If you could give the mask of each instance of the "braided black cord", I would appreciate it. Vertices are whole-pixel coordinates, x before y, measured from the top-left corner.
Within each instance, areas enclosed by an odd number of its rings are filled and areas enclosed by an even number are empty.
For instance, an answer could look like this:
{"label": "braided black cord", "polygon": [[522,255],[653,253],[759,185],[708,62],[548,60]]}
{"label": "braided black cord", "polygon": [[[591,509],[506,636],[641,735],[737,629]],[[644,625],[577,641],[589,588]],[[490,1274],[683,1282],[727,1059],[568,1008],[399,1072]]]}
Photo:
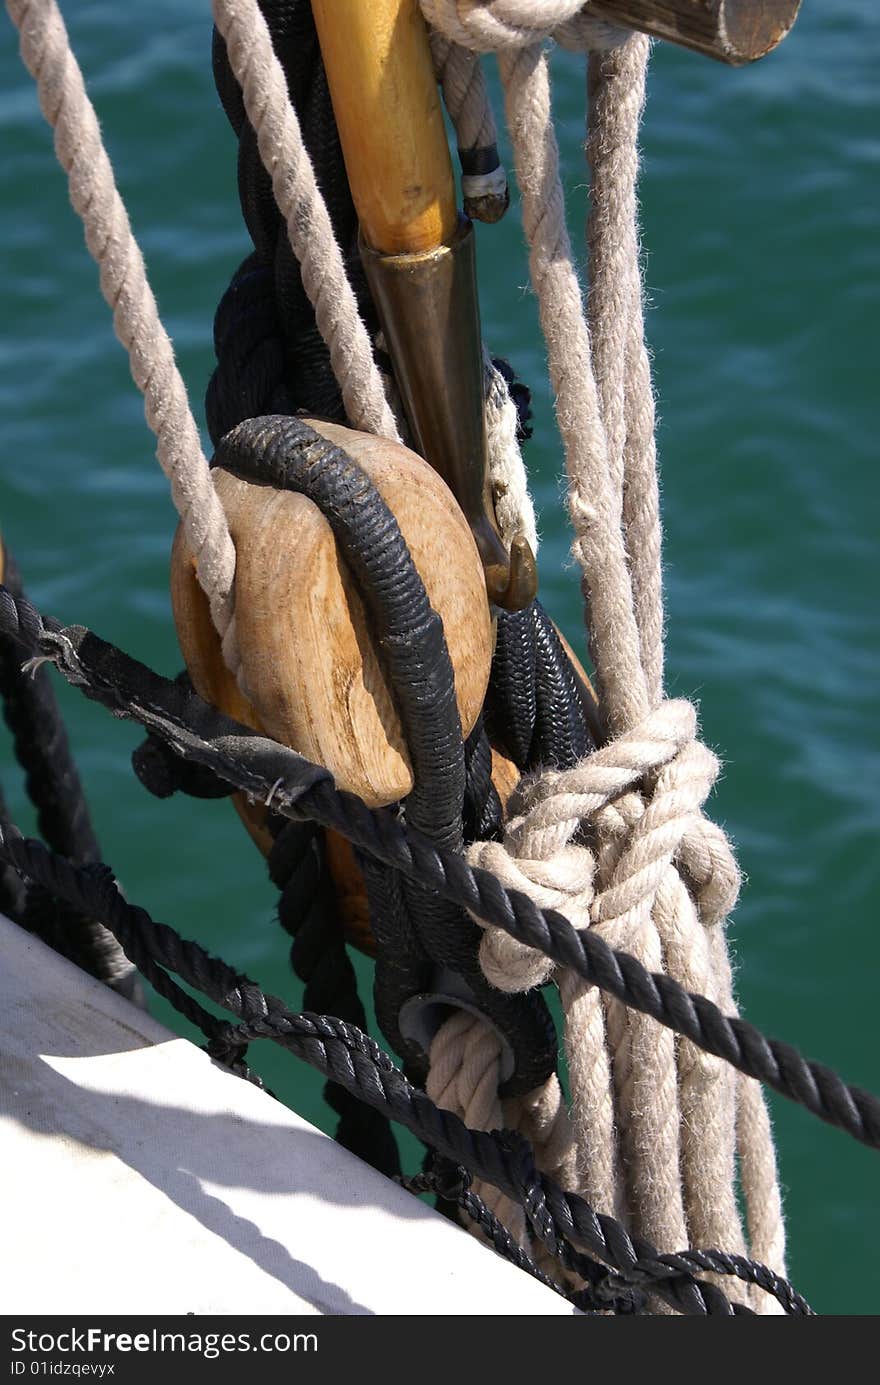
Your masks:
{"label": "braided black cord", "polygon": [[397,1179],[412,1194],[435,1193],[443,1203],[457,1205],[473,1223],[478,1226],[497,1254],[564,1297],[581,1311],[589,1313],[608,1312],[627,1314],[639,1311],[646,1301],[645,1294],[626,1285],[618,1289],[611,1288],[612,1272],[598,1262],[576,1253],[572,1257],[584,1268],[589,1268],[588,1283],[583,1289],[568,1290],[541,1269],[534,1260],[518,1243],[509,1230],[470,1187],[470,1174],[461,1166],[454,1166],[430,1151],[426,1170],[412,1177]]}
{"label": "braided black cord", "polygon": [[[36,810],[39,832],[54,850],[80,863],[100,859],[100,851],[52,686],[45,669],[36,669],[29,675],[22,675],[20,654],[17,644],[0,637],[0,696],[3,700],[4,716],[12,734],[16,757],[25,773],[26,788]],[[15,597],[25,598],[17,566],[8,550],[4,550],[4,583]]]}
{"label": "braided black cord", "polygon": [[484,708],[484,715],[491,740],[523,770],[528,767],[537,714],[534,626],[531,607],[519,612],[499,612],[490,680]]}
{"label": "braided black cord", "polygon": [[540,602],[535,600],[530,609],[534,633],[536,678],[535,683],[536,709],[534,734],[526,769],[548,766],[563,769],[571,767],[602,743],[602,734],[595,702],[576,673],[565,652],[552,622]]}
{"label": "braided black cord", "polygon": [[[407,825],[442,850],[457,852],[462,848],[462,809],[465,787],[465,761],[452,667],[440,617],[433,609],[393,514],[363,471],[339,448],[298,418],[272,417],[244,421],[221,440],[213,463],[242,479],[308,495],[326,516],[345,560],[356,579],[387,665],[413,767],[414,786],[404,805]],[[556,1068],[557,1039],[549,1013],[541,994],[507,995],[489,985],[478,962],[481,929],[446,896],[436,897],[424,891],[418,878],[408,874],[405,892],[415,933],[426,956],[465,979],[484,1013],[508,1037],[515,1054],[515,1071],[502,1093],[513,1095],[539,1087]],[[392,938],[378,951],[377,992],[383,988],[387,953],[404,946],[405,938]],[[395,1021],[385,1035],[398,1050],[402,1037]]]}
{"label": "braided black cord", "polygon": [[[99,860],[100,851],[55,695],[46,669],[38,668],[25,675],[21,669],[21,652],[17,641],[0,637],[0,692],[4,717],[12,734],[15,755],[25,774],[25,786],[36,811],[39,831],[53,849],[79,863]],[[131,995],[136,979],[124,966],[112,938],[88,916],[67,905],[60,906],[37,885],[24,890],[7,885],[2,895],[9,914],[26,929],[98,979]],[[4,544],[1,565],[7,587],[22,599],[24,594],[18,566]]]}
{"label": "braided black cord", "polygon": [[499,612],[496,643],[485,707],[486,723],[491,739],[524,771],[550,766],[561,769],[570,767],[601,743],[602,732],[594,701],[573,668],[548,615],[537,600],[520,613]]}
{"label": "braided black cord", "polygon": [[[23,880],[13,867],[4,863],[0,870],[0,912],[16,922],[20,922],[26,905],[27,890]],[[3,794],[0,789],[0,833],[6,836],[11,828],[14,832],[14,825]]]}
{"label": "braided black cord", "polygon": [[[305,982],[303,1003],[305,1010],[328,1011],[359,1028],[366,1029],[366,1016],[358,993],[357,980],[334,903],[333,890],[323,859],[323,840],[314,826],[277,819],[280,827],[268,860],[270,878],[279,889],[278,916],[282,926],[292,939],[290,961],[296,974]],[[334,1083],[328,1083],[323,1091],[326,1102],[339,1117],[335,1139],[389,1177],[400,1173],[399,1153],[387,1119]]]}
{"label": "braided black cord", "polygon": [[478,840],[500,840],[502,833],[502,807],[498,793],[492,780],[492,754],[490,744],[480,715],[465,745],[465,761],[466,777],[463,808],[463,840],[468,843]]}
{"label": "braided black cord", "polygon": [[420,881],[563,966],[577,971],[585,980],[769,1086],[869,1146],[880,1149],[880,1101],[869,1092],[847,1084],[828,1066],[804,1059],[793,1046],[768,1038],[743,1018],[725,1016],[709,999],[689,992],[669,976],[649,973],[635,958],[609,947],[594,930],[578,931],[557,911],[539,909],[525,894],[505,889],[491,873],[472,867],[460,856],[438,850],[411,830],[404,830],[388,810],[369,810],[361,800],[335,789],[326,772],[289,750],[253,733],[190,694],[183,702],[176,686],[79,626],[61,627],[0,586],[0,631],[20,640],[31,652],[54,661],[64,677],[119,716],[134,719],[174,743],[182,757],[208,764],[222,777],[251,794],[269,796],[276,811],[295,820],[314,820],[333,828],[376,859]]}
{"label": "braided black cord", "polygon": [[[696,1280],[687,1264],[673,1265],[643,1238],[631,1237],[615,1219],[596,1212],[578,1195],[564,1191],[537,1169],[529,1143],[515,1132],[485,1132],[469,1129],[457,1116],[436,1106],[424,1093],[414,1088],[370,1036],[334,1017],[292,1013],[279,999],[261,991],[257,984],[123,898],[107,866],[78,867],[49,851],[42,843],[7,834],[0,841],[0,854],[27,878],[39,881],[47,890],[99,916],[136,962],[149,953],[153,974],[162,979],[156,968],[165,968],[241,1019],[239,1025],[223,1027],[213,1016],[207,1016],[212,1051],[219,1057],[242,1055],[244,1045],[263,1037],[281,1045],[378,1110],[399,1121],[447,1160],[490,1182],[523,1204],[534,1228],[554,1253],[574,1264],[584,1264],[573,1242],[580,1243],[624,1278],[634,1275],[680,1312],[731,1315],[736,1309],[716,1286]],[[206,1013],[167,978],[163,992],[173,1004],[186,1003],[186,1015],[197,1023]],[[742,1262],[731,1272],[733,1257],[702,1251],[700,1268],[742,1275]],[[787,1285],[785,1298],[792,1311],[805,1311],[801,1301]]]}

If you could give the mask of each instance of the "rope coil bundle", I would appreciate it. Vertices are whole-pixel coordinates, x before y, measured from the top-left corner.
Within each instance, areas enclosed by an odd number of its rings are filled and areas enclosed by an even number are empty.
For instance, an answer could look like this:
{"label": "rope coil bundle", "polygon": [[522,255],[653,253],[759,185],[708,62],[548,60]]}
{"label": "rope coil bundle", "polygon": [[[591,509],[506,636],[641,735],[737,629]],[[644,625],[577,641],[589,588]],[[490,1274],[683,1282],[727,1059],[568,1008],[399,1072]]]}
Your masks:
{"label": "rope coil bundle", "polygon": [[[559,910],[583,931],[734,1014],[723,921],[735,901],[740,877],[725,838],[701,813],[718,771],[717,761],[698,741],[691,705],[663,700],[663,630],[653,400],[644,339],[636,214],[637,134],[644,93],[647,39],[616,28],[574,0],[421,1],[464,157],[485,181],[470,187],[491,221],[505,197],[496,168],[481,173],[479,152],[495,146],[495,129],[475,52],[497,53],[530,258],[565,452],[575,555],[581,566],[607,743],[587,754],[588,743],[529,775],[517,790],[501,839],[474,841],[467,858],[544,909]],[[569,1115],[555,1074],[505,1097],[500,1032],[464,1009],[433,1036],[426,1090],[478,1128],[517,1127],[531,1138],[541,1169],[666,1252],[719,1243],[735,1257],[746,1247],[736,1202],[737,1159],[745,1197],[751,1253],[782,1274],[784,1239],[769,1120],[757,1085],[684,1036],[678,1046],[648,1005],[633,1012],[560,953],[554,959],[506,931],[474,899],[469,914],[485,930],[478,954],[495,992],[522,997],[553,980],[562,998],[572,1103]],[[54,0],[7,0],[57,142],[117,326],[140,385],[229,665],[239,669],[229,535],[113,180]],[[341,415],[359,427],[396,439],[400,432],[374,352],[374,332],[350,248],[339,245],[273,40],[297,4],[263,4],[275,33],[254,0],[214,0],[214,15],[234,82],[223,101],[241,139],[241,168],[254,170],[254,147],[267,171],[253,199],[283,231],[339,388]],[[545,39],[589,54],[590,286],[585,309],[564,218]],[[508,505],[498,516],[507,535],[534,530],[515,434],[516,406],[493,372],[488,373],[494,485]],[[261,258],[265,226],[248,219],[257,249],[232,286],[273,297]],[[504,1188],[493,1209],[524,1239],[526,1216]],[[242,421],[224,413],[220,433]]]}

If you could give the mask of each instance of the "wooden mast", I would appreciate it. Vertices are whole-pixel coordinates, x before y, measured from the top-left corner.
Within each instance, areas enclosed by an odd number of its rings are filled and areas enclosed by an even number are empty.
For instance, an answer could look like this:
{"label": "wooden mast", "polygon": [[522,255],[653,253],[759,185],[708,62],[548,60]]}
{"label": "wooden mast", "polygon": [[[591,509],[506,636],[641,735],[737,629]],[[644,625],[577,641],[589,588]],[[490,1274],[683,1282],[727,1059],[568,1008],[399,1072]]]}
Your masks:
{"label": "wooden mast", "polygon": [[450,486],[471,528],[483,564],[489,601],[508,609],[521,609],[534,598],[537,582],[534,559],[524,535],[516,535],[508,553],[499,535],[488,479],[483,396],[483,359],[474,263],[474,236],[469,222],[457,214],[453,172],[426,27],[416,0],[311,0],[352,195],[360,222],[363,263],[382,324],[403,403],[418,450]]}

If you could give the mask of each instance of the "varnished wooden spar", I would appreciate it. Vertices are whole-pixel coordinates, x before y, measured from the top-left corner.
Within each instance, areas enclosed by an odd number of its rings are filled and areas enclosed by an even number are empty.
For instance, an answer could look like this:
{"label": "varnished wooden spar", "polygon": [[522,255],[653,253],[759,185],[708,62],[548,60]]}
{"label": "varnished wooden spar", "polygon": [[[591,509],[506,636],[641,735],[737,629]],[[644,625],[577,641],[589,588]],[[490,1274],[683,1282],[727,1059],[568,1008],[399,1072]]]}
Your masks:
{"label": "varnished wooden spar", "polygon": [[441,106],[422,18],[415,0],[311,0],[352,195],[364,236],[371,247],[385,255],[431,251],[451,240],[457,225],[455,190]]}
{"label": "varnished wooden spar", "polygon": [[590,8],[596,15],[700,52],[731,65],[738,66],[760,59],[775,48],[789,32],[798,14],[801,0],[594,0]]}
{"label": "varnished wooden spar", "polygon": [[522,609],[534,596],[537,582],[534,558],[523,535],[516,536],[508,553],[499,535],[487,476],[483,389],[483,359],[475,276],[473,229],[456,211],[454,178],[425,24],[416,0],[311,0],[352,195],[360,223],[363,261],[417,449],[449,484],[471,527],[482,561],[489,600],[510,610]]}

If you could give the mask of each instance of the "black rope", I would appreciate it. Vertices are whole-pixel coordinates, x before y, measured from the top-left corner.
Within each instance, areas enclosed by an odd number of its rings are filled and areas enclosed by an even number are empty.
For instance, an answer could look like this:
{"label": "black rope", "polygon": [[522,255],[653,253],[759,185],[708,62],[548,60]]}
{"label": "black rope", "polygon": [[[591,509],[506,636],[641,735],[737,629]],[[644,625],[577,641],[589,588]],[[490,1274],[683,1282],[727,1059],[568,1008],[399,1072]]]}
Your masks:
{"label": "black rope", "polygon": [[[7,639],[0,638],[0,696],[3,700],[4,716],[12,735],[16,757],[25,773],[26,788],[36,811],[40,833],[55,851],[81,863],[100,859],[100,850],[52,686],[45,670],[35,669],[29,677],[22,675],[18,648]],[[16,563],[8,550],[4,548],[4,583],[9,591],[21,599],[25,595]]]}
{"label": "black rope", "polygon": [[[37,668],[29,676],[22,673],[19,647],[16,642],[0,635],[0,694],[4,717],[12,734],[14,754],[24,772],[27,793],[36,811],[38,828],[52,849],[80,864],[100,859],[100,850],[57,701],[46,670]],[[36,885],[26,890],[6,879],[0,882],[0,907],[23,927],[101,981],[130,995],[134,994],[135,976],[124,966],[112,939],[92,919],[69,906],[59,907]],[[24,592],[17,564],[4,544],[0,564],[7,587],[22,599]],[[0,818],[8,818],[4,804],[0,810]]]}
{"label": "black rope", "polygon": [[0,631],[20,641],[31,655],[52,661],[67,680],[118,716],[134,720],[172,744],[183,758],[207,765],[221,777],[291,820],[314,820],[337,831],[374,858],[422,883],[583,977],[588,982],[762,1082],[871,1147],[880,1149],[880,1101],[870,1093],[845,1083],[830,1067],[804,1059],[793,1046],[768,1038],[742,1018],[725,1016],[709,999],[689,992],[671,977],[649,973],[635,958],[611,948],[594,930],[577,931],[561,913],[539,909],[525,894],[505,889],[493,874],[470,866],[462,856],[440,850],[400,824],[388,810],[370,810],[355,796],[337,791],[326,771],[277,743],[261,737],[82,628],[43,619],[34,607],[0,587]]}
{"label": "black rope", "polygon": [[537,600],[522,612],[499,612],[495,650],[483,717],[492,741],[524,772],[548,766],[562,770],[572,766],[602,743],[603,734],[595,702],[566,655],[554,626]]}
{"label": "black rope", "polygon": [[[240,1065],[246,1044],[265,1038],[281,1045],[372,1106],[407,1127],[442,1157],[493,1184],[522,1205],[535,1232],[564,1263],[595,1276],[595,1264],[584,1260],[579,1245],[615,1272],[617,1279],[608,1291],[611,1299],[623,1286],[647,1286],[680,1312],[728,1316],[743,1311],[712,1284],[696,1279],[693,1268],[745,1279],[776,1293],[788,1312],[805,1313],[812,1311],[792,1287],[764,1267],[712,1249],[664,1257],[645,1238],[633,1237],[613,1218],[596,1212],[581,1196],[562,1189],[537,1168],[529,1142],[515,1132],[486,1132],[469,1129],[454,1113],[443,1110],[409,1082],[377,1044],[366,1033],[334,1017],[292,1012],[277,998],[263,992],[256,983],[122,898],[110,869],[102,865],[79,867],[51,852],[41,843],[7,833],[0,840],[0,854],[27,878],[39,881],[49,892],[93,913],[113,932],[128,955],[152,979],[160,980],[163,994],[206,1032],[212,1057]],[[176,986],[169,971],[239,1018],[238,1025],[224,1025]]]}
{"label": "black rope", "polygon": [[[224,41],[215,29],[212,54],[215,82],[225,111],[239,142],[238,183],[242,213],[255,249],[238,270],[219,307],[214,327],[218,365],[207,390],[206,413],[213,443],[244,419],[272,413],[291,413],[298,408],[315,416],[346,422],[339,389],[307,295],[253,132],[245,113],[240,89],[230,67]],[[374,336],[378,325],[361,264],[357,241],[358,223],[349,188],[309,0],[260,0],[262,10],[299,119],[302,135],[363,317]]]}
{"label": "black rope", "polygon": [[[337,384],[308,299],[221,37],[215,31],[213,57],[215,81],[225,112],[239,140],[239,190],[242,212],[256,250],[238,269],[216,312],[214,336],[218,363],[206,397],[209,431],[218,448],[217,463],[255,480],[272,432],[279,455],[303,442],[303,425],[285,417],[299,410],[345,422]],[[334,518],[334,508],[353,469],[337,450],[312,435],[314,446],[335,457],[335,476],[306,491],[331,521],[377,627],[413,768],[414,787],[403,808],[407,822],[443,848],[460,850],[464,831],[500,827],[500,806],[489,776],[477,772],[491,758],[487,743],[465,756],[441,621],[431,609],[393,518],[373,501]],[[411,1076],[424,1076],[427,1055],[399,1031],[400,1007],[415,993],[430,992],[439,967],[464,977],[476,1003],[510,1036],[517,1060],[510,1092],[536,1085],[555,1067],[556,1039],[547,1008],[539,995],[510,998],[489,987],[478,964],[479,930],[460,909],[374,861],[362,862],[373,930],[377,940],[375,999],[383,1034],[406,1059]],[[301,128],[361,310],[373,335],[378,324],[359,259],[357,225],[310,6],[307,0],[263,0],[261,5]],[[497,362],[517,406],[521,436],[528,431],[529,395],[505,362]],[[138,763],[137,773],[162,787],[164,765]],[[291,484],[293,467],[277,466],[274,484]]]}
{"label": "black rope", "polygon": [[[407,826],[441,850],[460,852],[462,845],[462,812],[466,780],[465,759],[452,668],[439,615],[431,607],[425,588],[391,510],[361,468],[342,450],[299,419],[283,416],[247,420],[221,440],[213,463],[244,480],[306,494],[328,519],[343,558],[355,577],[388,671],[413,768],[414,788],[403,804]],[[396,1049],[409,1055],[411,1048],[396,1021],[402,1005],[425,988],[424,957],[464,978],[481,1011],[505,1036],[514,1054],[514,1072],[501,1091],[506,1096],[538,1088],[556,1068],[557,1039],[549,1011],[539,992],[510,996],[490,986],[478,963],[481,929],[454,902],[426,891],[411,874],[403,885],[413,927],[396,936],[389,913],[375,926],[386,931],[377,952],[376,990],[383,1014],[383,1032]],[[422,1078],[426,1066],[424,1056],[413,1072]],[[374,897],[378,882],[371,880]]]}
{"label": "black rope", "polygon": [[[324,842],[314,825],[275,819],[278,830],[268,861],[270,878],[279,887],[278,916],[282,926],[292,939],[290,961],[296,974],[305,982],[303,1003],[305,1010],[329,1011],[361,1029],[366,1029],[366,1016],[358,992],[356,975],[347,948],[328,873],[323,862]],[[352,1097],[343,1087],[331,1082],[325,1085],[324,1098],[339,1118],[335,1139],[390,1178],[400,1173],[399,1153],[391,1128],[385,1116]]]}
{"label": "black rope", "polygon": [[431,1150],[425,1170],[411,1177],[396,1179],[403,1187],[417,1196],[429,1192],[435,1194],[443,1204],[457,1206],[481,1231],[497,1254],[564,1297],[582,1312],[628,1314],[641,1311],[647,1302],[646,1294],[622,1284],[619,1292],[610,1288],[612,1275],[606,1267],[582,1254],[572,1252],[572,1259],[577,1262],[588,1285],[580,1289],[569,1289],[546,1273],[520,1245],[509,1230],[470,1187],[472,1177],[465,1168],[439,1156]]}

